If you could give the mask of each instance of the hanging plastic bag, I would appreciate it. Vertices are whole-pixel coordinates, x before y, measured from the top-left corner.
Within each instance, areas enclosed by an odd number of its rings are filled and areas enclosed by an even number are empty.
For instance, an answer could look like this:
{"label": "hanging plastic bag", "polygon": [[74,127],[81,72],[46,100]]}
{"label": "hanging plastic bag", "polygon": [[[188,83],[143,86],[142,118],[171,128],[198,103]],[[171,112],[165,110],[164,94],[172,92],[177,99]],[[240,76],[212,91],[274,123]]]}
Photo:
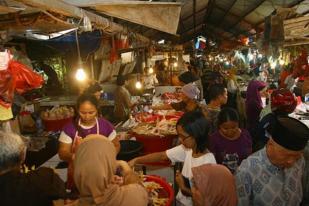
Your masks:
{"label": "hanging plastic bag", "polygon": [[44,81],[43,77],[25,66],[17,61],[13,60],[11,60],[9,64],[8,70],[10,70],[14,80],[15,90],[17,93],[22,94],[26,92],[27,91],[41,87],[43,85]]}
{"label": "hanging plastic bag", "polygon": [[12,107],[11,106],[12,101],[13,103],[14,85],[14,81],[12,76],[9,70],[4,70],[0,71],[0,105],[6,108]]}

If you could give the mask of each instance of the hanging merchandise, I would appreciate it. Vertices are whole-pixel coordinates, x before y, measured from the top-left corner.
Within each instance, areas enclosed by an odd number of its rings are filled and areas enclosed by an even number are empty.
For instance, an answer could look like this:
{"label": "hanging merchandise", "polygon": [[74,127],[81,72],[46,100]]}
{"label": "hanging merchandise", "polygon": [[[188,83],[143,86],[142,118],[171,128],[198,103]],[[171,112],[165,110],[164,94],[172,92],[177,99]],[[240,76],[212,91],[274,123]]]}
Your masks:
{"label": "hanging merchandise", "polygon": [[9,120],[13,118],[13,115],[11,107],[7,108],[6,108],[1,105],[0,106],[0,121],[5,121]]}
{"label": "hanging merchandise", "polygon": [[[14,91],[15,91],[20,94],[33,89],[38,88],[42,86],[44,82],[43,77],[33,71],[17,61],[13,60],[10,59],[8,63],[7,69],[3,70],[0,70],[0,105],[6,108],[10,108],[13,101],[13,97]],[[3,62],[2,65],[4,65]]]}
{"label": "hanging merchandise", "polygon": [[0,52],[0,105],[7,109],[11,107],[12,99],[13,101],[14,86],[14,82],[11,74],[9,69],[8,68],[11,57],[10,53],[6,50],[4,52]]}
{"label": "hanging merchandise", "polygon": [[125,49],[129,48],[129,42],[127,36],[124,34],[120,34],[116,36],[115,41],[115,46],[117,50],[121,49]]}
{"label": "hanging merchandise", "polygon": [[0,71],[6,70],[8,67],[9,61],[12,57],[12,55],[8,52],[10,51],[6,50],[2,52],[0,52]]}
{"label": "hanging merchandise", "polygon": [[271,17],[271,25],[270,40],[273,42],[280,42],[284,41],[284,35],[283,20],[282,16],[278,14]]}
{"label": "hanging merchandise", "polygon": [[309,75],[309,68],[308,61],[307,59],[308,55],[306,50],[302,50],[300,56],[298,57],[297,58],[294,63],[293,73],[293,77],[295,78],[299,77],[303,79],[303,77],[305,77]]}
{"label": "hanging merchandise", "polygon": [[9,64],[9,69],[14,78],[15,90],[17,93],[22,94],[30,90],[34,89],[39,88],[43,85],[44,81],[43,77],[40,75],[34,72],[30,69],[28,68],[24,65],[16,61],[12,60],[11,60]]}
{"label": "hanging merchandise", "polygon": [[114,36],[112,36],[112,47],[110,53],[110,62],[111,64],[118,59],[117,49],[116,49]]}

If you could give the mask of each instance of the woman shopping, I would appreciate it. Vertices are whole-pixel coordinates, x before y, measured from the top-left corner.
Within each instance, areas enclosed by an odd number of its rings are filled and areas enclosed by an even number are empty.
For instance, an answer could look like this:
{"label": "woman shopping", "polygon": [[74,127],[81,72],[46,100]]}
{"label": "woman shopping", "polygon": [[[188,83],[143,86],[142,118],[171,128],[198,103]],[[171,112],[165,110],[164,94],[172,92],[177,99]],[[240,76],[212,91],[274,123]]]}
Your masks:
{"label": "woman shopping", "polygon": [[266,84],[267,83],[259,81],[253,80],[249,83],[246,94],[246,104],[247,124],[247,128],[254,140],[254,137],[259,121],[260,114],[263,108],[262,96],[266,95]]}
{"label": "woman shopping", "polygon": [[166,151],[149,154],[144,156],[138,157],[130,161],[129,164],[131,166],[141,163],[157,162],[167,160],[169,160],[174,163],[177,162],[183,162],[183,167],[181,173],[177,170],[176,177],[176,181],[179,187],[179,191],[176,197],[177,201],[177,205],[182,205],[189,206],[193,205],[191,195],[192,197],[190,188],[192,185],[192,170],[191,172],[192,167],[196,167],[208,163],[216,163],[214,155],[208,151],[207,146],[208,137],[209,129],[209,124],[202,112],[198,111],[192,111],[184,114],[178,121],[176,127],[178,135],[181,145],[177,146]]}
{"label": "woman shopping", "polygon": [[205,164],[200,166],[192,168],[194,186],[191,188],[194,204],[194,206],[237,206],[237,196],[235,182],[234,178],[230,171],[222,165],[214,164]]}
{"label": "woman shopping", "polygon": [[[78,190],[80,194],[80,198],[76,206],[89,206],[93,205],[100,206],[147,206],[148,202],[148,195],[144,187],[141,186],[139,177],[133,172],[126,162],[122,161],[116,161],[116,151],[111,142],[106,139],[96,135],[90,135],[81,143],[76,152],[76,156],[74,162],[74,179]],[[114,180],[120,177],[115,175],[117,170],[121,171],[121,177],[123,181],[119,181],[115,182]]]}

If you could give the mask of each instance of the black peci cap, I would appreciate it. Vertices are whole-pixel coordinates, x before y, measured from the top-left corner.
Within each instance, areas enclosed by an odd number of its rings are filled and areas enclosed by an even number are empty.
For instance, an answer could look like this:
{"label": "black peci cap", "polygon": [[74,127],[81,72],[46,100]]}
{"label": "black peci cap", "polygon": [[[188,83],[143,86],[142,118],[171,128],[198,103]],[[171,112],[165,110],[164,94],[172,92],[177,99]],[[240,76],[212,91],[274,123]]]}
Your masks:
{"label": "black peci cap", "polygon": [[279,116],[272,121],[268,130],[269,131],[271,135],[273,140],[280,145],[288,150],[297,151],[303,150],[306,146],[308,142],[309,138],[309,129],[305,124],[298,120],[290,117],[281,117]]}

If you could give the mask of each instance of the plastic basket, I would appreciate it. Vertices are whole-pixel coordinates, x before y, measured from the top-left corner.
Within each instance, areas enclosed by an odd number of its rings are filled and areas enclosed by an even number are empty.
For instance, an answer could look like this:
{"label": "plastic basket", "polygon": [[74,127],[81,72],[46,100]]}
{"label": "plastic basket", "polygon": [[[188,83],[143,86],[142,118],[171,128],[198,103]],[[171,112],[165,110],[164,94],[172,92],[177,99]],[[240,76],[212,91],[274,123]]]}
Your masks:
{"label": "plastic basket", "polygon": [[72,117],[69,118],[57,120],[43,120],[44,128],[45,126],[45,131],[61,131],[65,125],[72,121]]}
{"label": "plastic basket", "polygon": [[174,138],[177,138],[177,135],[170,135],[162,137],[160,136],[143,135],[134,133],[131,135],[134,136],[136,139],[138,141],[142,143],[143,143],[143,152],[146,154],[164,151],[169,149],[173,146],[173,142]]}
{"label": "plastic basket", "polygon": [[[177,135],[170,135],[162,137],[158,136],[144,135],[133,133],[133,135],[136,139],[138,141],[142,143],[143,143],[143,153],[146,154],[152,153],[165,151],[173,147],[173,142],[176,137],[177,139]],[[163,161],[161,162],[156,162],[148,163],[144,163],[145,165],[164,166],[168,166],[170,165],[170,161]]]}
{"label": "plastic basket", "polygon": [[144,176],[145,180],[143,181],[147,182],[152,181],[157,183],[161,185],[160,186],[168,193],[168,200],[165,206],[171,206],[173,202],[174,198],[174,191],[170,184],[169,184],[163,179],[161,177],[149,175],[146,175]]}

